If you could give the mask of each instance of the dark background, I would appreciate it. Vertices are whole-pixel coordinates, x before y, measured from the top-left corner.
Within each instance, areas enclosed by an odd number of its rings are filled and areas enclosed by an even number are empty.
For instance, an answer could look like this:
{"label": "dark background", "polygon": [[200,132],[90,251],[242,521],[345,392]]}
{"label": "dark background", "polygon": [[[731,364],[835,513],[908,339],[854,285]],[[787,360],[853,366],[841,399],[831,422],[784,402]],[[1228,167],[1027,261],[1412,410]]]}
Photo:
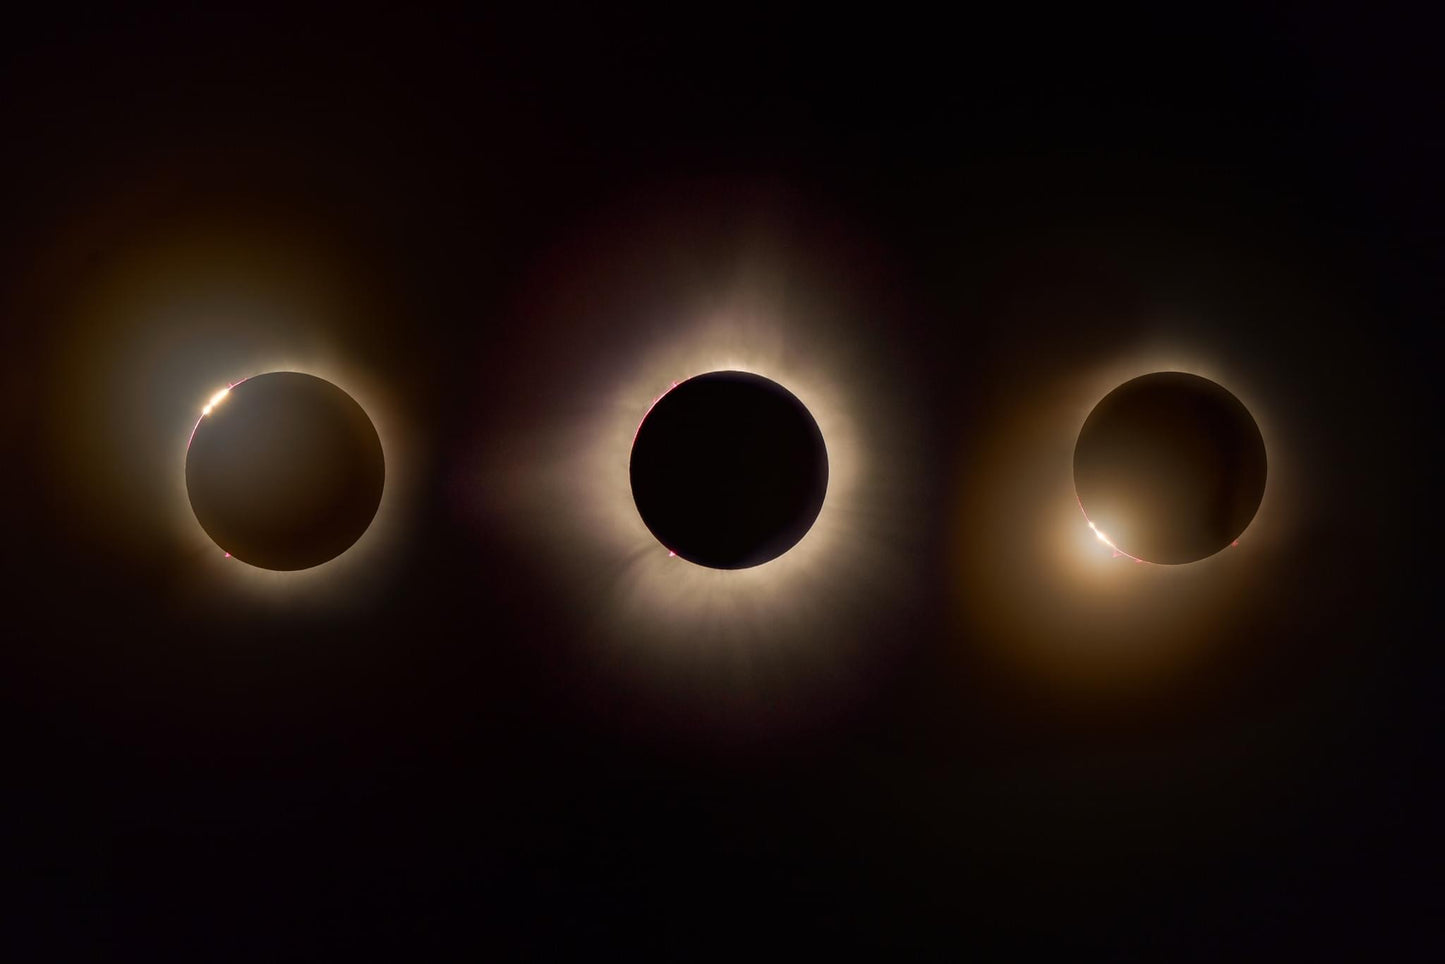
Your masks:
{"label": "dark background", "polygon": [[[984,959],[1427,959],[1442,953],[1435,611],[1437,395],[1427,332],[1439,317],[1441,132],[1429,26],[1372,6],[1251,9],[1155,4],[1135,10],[968,9],[938,20],[888,7],[857,15],[675,7],[655,14],[385,10],[29,13],[5,27],[0,66],[5,489],[4,866],[16,884],[1,915],[10,960],[384,959],[865,954]],[[515,378],[506,349],[529,338],[515,306],[528,270],[642,198],[652,209],[697,192],[780,199],[871,238],[915,311],[877,321],[916,386],[919,491],[938,527],[923,534],[909,610],[879,615],[879,644],[898,654],[853,707],[803,734],[708,737],[656,720],[615,725],[573,665],[564,596],[514,545],[457,520],[452,453],[474,448]],[[73,341],[61,307],[134,228],[210,207],[324,223],[387,275],[405,323],[357,331],[357,351],[437,440],[393,584],[360,611],[181,613],[167,603],[165,543],[103,540],[77,511],[45,410]],[[1268,369],[1308,486],[1286,580],[1252,589],[1253,622],[1196,684],[1160,695],[1074,705],[989,674],[951,597],[950,497],[993,410],[1134,339],[1148,323],[1109,308],[1156,290],[1211,293],[1203,332]],[[112,467],[96,464],[85,485],[102,491]],[[100,208],[119,225],[82,228]]]}

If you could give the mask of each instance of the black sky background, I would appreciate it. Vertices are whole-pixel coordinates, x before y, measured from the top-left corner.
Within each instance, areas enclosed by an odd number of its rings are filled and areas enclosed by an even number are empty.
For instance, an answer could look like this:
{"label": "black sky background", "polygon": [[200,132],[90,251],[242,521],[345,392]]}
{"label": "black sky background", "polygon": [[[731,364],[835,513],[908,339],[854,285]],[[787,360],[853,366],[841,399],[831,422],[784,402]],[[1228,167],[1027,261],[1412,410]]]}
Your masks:
{"label": "black sky background", "polygon": [[[351,10],[324,15],[246,8],[21,16],[3,42],[3,390],[0,423],[7,469],[4,862],[16,884],[3,928],[11,960],[226,960],[784,956],[852,951],[912,958],[1429,959],[1442,952],[1435,598],[1437,407],[1431,330],[1440,315],[1440,94],[1426,25],[1373,9],[1207,7],[1109,11],[970,9],[939,20],[898,11],[796,14],[696,8],[665,13]],[[587,674],[559,587],[514,543],[457,510],[461,454],[477,449],[520,390],[567,392],[510,360],[546,354],[525,325],[528,286],[635,213],[705,211],[731,237],[748,213],[774,205],[797,217],[800,237],[867,237],[900,315],[876,319],[917,394],[918,492],[937,524],[921,534],[911,606],[879,616],[877,648],[889,654],[856,704],[800,734],[705,734]],[[203,213],[325,226],[361,270],[380,272],[395,303],[347,346],[405,402],[429,443],[418,511],[387,593],[352,611],[198,613],[170,605],[166,542],[104,540],[71,501],[46,404],[76,334],[63,324],[65,302],[153,225]],[[1184,687],[1083,703],[1058,700],[995,671],[956,614],[952,496],[997,412],[1150,333],[1145,304],[1196,293],[1212,307],[1192,334],[1266,361],[1276,399],[1288,399],[1291,458],[1310,467],[1290,582],[1251,588],[1257,622]]]}

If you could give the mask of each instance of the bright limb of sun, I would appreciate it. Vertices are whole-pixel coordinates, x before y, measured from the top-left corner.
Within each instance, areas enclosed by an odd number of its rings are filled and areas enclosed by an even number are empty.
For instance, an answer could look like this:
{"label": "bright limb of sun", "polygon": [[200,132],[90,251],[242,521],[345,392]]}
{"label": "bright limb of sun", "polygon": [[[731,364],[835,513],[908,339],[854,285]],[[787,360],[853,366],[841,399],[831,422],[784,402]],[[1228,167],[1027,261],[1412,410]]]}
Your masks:
{"label": "bright limb of sun", "polygon": [[226,398],[231,389],[228,387],[217,392],[209,399],[207,403],[202,409],[202,414],[206,415],[210,414],[214,407]]}
{"label": "bright limb of sun", "polygon": [[1093,521],[1089,520],[1083,509],[1082,502],[1079,500],[1079,506],[1088,526],[1098,540],[1109,547],[1116,558],[1122,556],[1130,559],[1137,563],[1148,563],[1148,561],[1132,555],[1121,549],[1101,530],[1097,526]]}

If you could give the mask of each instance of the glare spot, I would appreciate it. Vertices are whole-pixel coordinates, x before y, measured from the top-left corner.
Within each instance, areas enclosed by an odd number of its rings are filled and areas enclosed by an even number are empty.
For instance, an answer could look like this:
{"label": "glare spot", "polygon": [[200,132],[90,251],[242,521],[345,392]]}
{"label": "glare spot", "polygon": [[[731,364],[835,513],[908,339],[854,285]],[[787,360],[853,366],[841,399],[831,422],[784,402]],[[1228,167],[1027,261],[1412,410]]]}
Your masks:
{"label": "glare spot", "polygon": [[230,386],[217,392],[212,396],[202,410],[202,415],[209,415],[215,406],[225,399],[230,390]]}
{"label": "glare spot", "polygon": [[[1092,530],[1097,540],[1110,548],[1112,552],[1112,558],[1126,557],[1137,563],[1144,563],[1148,561],[1132,555],[1119,548],[1103,531],[1098,529],[1097,525],[1085,515],[1086,522],[1090,530]],[[1082,514],[1084,508],[1079,500],[1079,506]]]}

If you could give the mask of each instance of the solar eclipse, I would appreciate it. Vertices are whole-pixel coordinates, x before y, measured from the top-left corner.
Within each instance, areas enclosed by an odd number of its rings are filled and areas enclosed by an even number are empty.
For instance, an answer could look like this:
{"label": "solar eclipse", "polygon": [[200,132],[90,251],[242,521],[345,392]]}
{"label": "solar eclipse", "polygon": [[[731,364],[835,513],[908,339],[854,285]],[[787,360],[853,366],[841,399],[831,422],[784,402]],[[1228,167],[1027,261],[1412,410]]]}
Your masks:
{"label": "solar eclipse", "polygon": [[1074,452],[1073,467],[1076,493],[1089,525],[1101,541],[1136,560],[1165,564],[1196,562],[1232,545],[1253,518],[1264,495],[1267,460],[1261,433],[1245,406],[1223,387],[1206,378],[1183,372],[1157,372],[1132,379],[1111,392],[1096,405],[1081,429]]}
{"label": "solar eclipse", "polygon": [[[831,222],[820,224],[798,200],[768,196],[765,207],[743,190],[721,205],[706,192],[690,191],[649,213],[633,204],[600,227],[609,242],[592,244],[587,233],[539,265],[520,295],[507,353],[515,362],[491,381],[475,413],[487,444],[457,484],[490,539],[511,543],[509,555],[545,592],[546,621],[578,644],[562,654],[610,719],[687,721],[707,732],[780,732],[817,723],[857,698],[879,666],[903,649],[866,645],[871,626],[888,623],[920,587],[906,575],[922,541],[919,491],[932,485],[916,419],[908,414],[913,387],[898,375],[897,344],[870,332],[870,319],[905,311],[875,256]],[[717,507],[737,497],[726,485],[753,472],[748,503],[761,521],[746,541],[729,532]],[[672,423],[674,410],[701,408],[715,429],[692,436]],[[749,434],[774,435],[771,457]],[[791,211],[789,231],[771,223]],[[660,267],[654,254],[661,247],[671,259]]]}
{"label": "solar eclipse", "polygon": [[[991,6],[961,36],[882,17],[814,16],[637,16],[504,5],[277,16],[252,4],[78,17],[31,4],[3,32],[9,194],[0,253],[0,441],[6,480],[7,865],[20,878],[4,941],[54,958],[334,957],[355,946],[398,957],[580,958],[795,945],[813,957],[872,948],[1005,960],[1225,957],[1438,959],[1439,672],[1430,450],[1440,437],[1428,328],[1439,317],[1437,147],[1429,117],[1431,30],[1314,7],[1200,18],[1173,7],[1050,14]],[[1163,371],[1207,378],[1245,406],[1268,456],[1258,505],[1225,425],[1218,474],[1188,458],[1215,430],[1161,431],[1156,445],[1128,420],[1111,447],[1089,442],[1121,385]],[[288,371],[324,380],[359,406],[383,453],[376,505],[338,511],[375,485],[369,431],[313,431],[286,457],[219,440],[231,425],[261,423],[251,394]],[[723,373],[797,401],[794,440],[755,460],[697,430],[652,447],[670,407]],[[783,509],[747,532],[728,502]]]}
{"label": "solar eclipse", "polygon": [[664,546],[683,559],[715,569],[747,569],[783,555],[803,538],[822,509],[828,481],[827,451],[817,423],[798,399],[776,382],[747,372],[722,371],[696,376],[673,388],[653,405],[640,426],[631,452],[630,477],[633,498],[646,525]]}
{"label": "solar eclipse", "polygon": [[261,568],[282,571],[307,569],[333,559],[351,547],[368,528],[380,504],[386,474],[379,436],[364,410],[344,391],[324,379],[297,372],[273,372],[249,378],[213,396],[203,410],[186,453],[186,482],[189,501],[202,528],[228,555]]}

